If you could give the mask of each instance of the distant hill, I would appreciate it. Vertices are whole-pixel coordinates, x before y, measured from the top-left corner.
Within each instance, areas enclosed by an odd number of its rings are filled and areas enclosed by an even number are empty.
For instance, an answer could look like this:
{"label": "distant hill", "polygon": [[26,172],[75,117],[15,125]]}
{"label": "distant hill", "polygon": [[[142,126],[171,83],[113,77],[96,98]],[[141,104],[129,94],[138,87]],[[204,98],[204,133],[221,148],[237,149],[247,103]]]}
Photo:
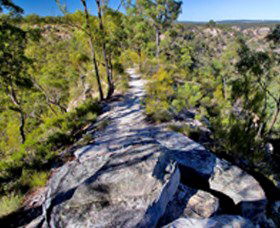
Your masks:
{"label": "distant hill", "polygon": [[221,20],[223,21],[218,21],[215,23],[222,24],[275,24],[280,23],[280,20]]}
{"label": "distant hill", "polygon": [[[218,24],[232,25],[241,24],[277,24],[279,23],[280,25],[280,20],[249,20],[243,19],[245,20],[228,20],[214,21]],[[179,23],[190,24],[206,24],[209,22],[195,21],[179,21]]]}

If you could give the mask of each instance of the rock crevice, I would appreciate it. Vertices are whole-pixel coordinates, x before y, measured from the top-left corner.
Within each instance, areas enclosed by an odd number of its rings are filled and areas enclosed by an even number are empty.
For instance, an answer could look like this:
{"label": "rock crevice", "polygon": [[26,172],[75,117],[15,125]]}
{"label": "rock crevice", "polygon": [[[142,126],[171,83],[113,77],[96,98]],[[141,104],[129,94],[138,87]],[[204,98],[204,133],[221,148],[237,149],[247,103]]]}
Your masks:
{"label": "rock crevice", "polygon": [[[119,101],[112,102],[106,109],[107,111],[99,117],[99,121],[105,120],[109,123],[107,127],[94,135],[95,143],[75,151],[76,160],[70,162],[61,167],[48,183],[46,199],[44,203],[44,216],[43,227],[154,227],[159,226],[178,227],[182,224],[202,224],[201,227],[208,227],[204,224],[238,224],[242,225],[260,223],[259,218],[265,214],[266,202],[266,197],[261,187],[255,179],[237,167],[224,160],[220,159],[200,145],[181,134],[170,131],[159,126],[154,126],[146,123],[141,102],[145,94],[144,86],[146,82],[131,68],[128,72],[131,77],[129,92]],[[234,214],[228,217],[222,215],[226,213]]]}

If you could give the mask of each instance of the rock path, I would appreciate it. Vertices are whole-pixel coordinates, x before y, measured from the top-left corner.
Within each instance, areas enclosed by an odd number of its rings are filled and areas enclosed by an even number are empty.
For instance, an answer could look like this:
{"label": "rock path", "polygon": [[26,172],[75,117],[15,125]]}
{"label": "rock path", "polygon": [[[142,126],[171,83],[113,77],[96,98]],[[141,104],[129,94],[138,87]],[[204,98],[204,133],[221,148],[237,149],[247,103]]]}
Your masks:
{"label": "rock path", "polygon": [[[94,134],[95,142],[76,151],[75,155],[76,159],[62,166],[59,170],[50,180],[47,187],[48,191],[43,206],[44,212],[42,223],[42,227],[154,227],[158,226],[179,227],[184,223],[184,227],[192,227],[195,222],[202,227],[207,227],[207,222],[214,224],[237,225],[249,227],[252,223],[257,224],[262,223],[266,205],[266,197],[261,187],[255,179],[237,167],[217,157],[202,146],[182,135],[159,127],[150,125],[146,122],[141,101],[145,94],[145,81],[132,69],[128,69],[131,78],[129,91],[121,101],[112,102],[104,113],[98,119],[98,123],[104,122],[108,126],[103,130]],[[225,213],[234,215],[227,217]],[[182,220],[187,218],[192,220]]]}

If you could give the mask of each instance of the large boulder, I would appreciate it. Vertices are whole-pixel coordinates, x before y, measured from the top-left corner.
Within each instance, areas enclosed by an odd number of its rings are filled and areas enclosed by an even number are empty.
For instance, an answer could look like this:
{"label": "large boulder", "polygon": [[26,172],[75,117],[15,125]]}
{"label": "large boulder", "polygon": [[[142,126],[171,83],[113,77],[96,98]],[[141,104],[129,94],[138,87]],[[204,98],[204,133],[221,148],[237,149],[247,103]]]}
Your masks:
{"label": "large boulder", "polygon": [[271,213],[273,219],[275,223],[279,228],[280,226],[280,201],[276,201],[278,202],[275,202],[272,204]]}
{"label": "large boulder", "polygon": [[180,184],[177,191],[170,202],[168,204],[165,213],[159,222],[159,225],[164,225],[169,223],[175,220],[180,217],[182,218],[186,217],[199,219],[208,218],[214,215],[218,211],[219,207],[219,199],[211,194],[207,192],[200,190],[190,188],[182,184]]}
{"label": "large boulder", "polygon": [[233,165],[226,161],[217,157],[212,153],[199,144],[198,144],[179,133],[167,131],[161,131],[155,137],[160,143],[168,149],[170,159],[176,161],[180,167],[181,175],[181,181],[188,185],[194,185],[191,187],[199,188],[231,199],[235,205],[239,207],[241,215],[254,221],[258,221],[260,215],[265,213],[267,201],[264,191],[258,182],[250,175],[238,167]]}
{"label": "large boulder", "polygon": [[[228,197],[232,202],[229,207],[240,207],[240,214],[256,223],[261,222],[257,219],[265,212],[266,198],[262,189],[255,179],[237,167],[217,157],[200,145],[180,134],[165,131],[161,129],[144,127],[132,132],[126,132],[125,136],[112,141],[108,146],[106,140],[101,137],[103,143],[97,143],[79,150],[75,153],[78,159],[63,166],[53,177],[50,182],[47,200],[44,205],[45,211],[45,225],[52,227],[77,227],[86,226],[109,227],[113,226],[130,227],[155,227],[159,220],[171,207],[171,214],[176,210],[176,206],[167,204],[176,197],[182,197],[183,192],[185,199],[189,198],[188,202],[183,209],[177,203],[177,214],[173,215],[173,219],[186,216],[201,217],[208,217],[214,214],[218,208],[218,198]],[[195,189],[191,190],[187,187],[183,190],[178,189],[180,182]],[[109,126],[108,131],[112,131]]]}
{"label": "large boulder", "polygon": [[243,218],[239,216],[234,216],[227,215],[223,216],[220,216],[214,217],[207,219],[203,219],[185,218],[181,218],[163,227],[166,228],[211,228],[231,227],[238,228],[254,228],[255,226],[247,219]]}
{"label": "large boulder", "polygon": [[48,200],[45,204],[45,226],[56,227],[112,227],[116,226],[125,227],[132,227],[136,226],[149,227],[154,227],[165,211],[166,206],[175,193],[178,187],[180,179],[180,175],[178,167],[161,154],[163,149],[156,142],[151,140],[150,143],[129,146],[123,150],[119,149],[117,154],[111,153],[107,151],[107,155],[102,153],[100,146],[98,147],[99,151],[94,148],[86,148],[87,152],[79,159],[83,162],[73,161],[61,169],[50,181],[48,196]]}

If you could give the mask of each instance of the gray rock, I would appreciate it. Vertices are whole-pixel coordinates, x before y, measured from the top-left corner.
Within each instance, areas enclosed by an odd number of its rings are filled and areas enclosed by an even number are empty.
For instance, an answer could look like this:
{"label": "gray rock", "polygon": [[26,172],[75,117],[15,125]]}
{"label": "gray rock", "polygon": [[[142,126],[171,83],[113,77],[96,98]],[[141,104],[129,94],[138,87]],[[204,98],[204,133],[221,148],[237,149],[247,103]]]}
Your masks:
{"label": "gray rock", "polygon": [[190,188],[182,184],[180,184],[177,191],[172,199],[168,204],[165,213],[160,220],[159,225],[167,224],[181,217],[182,218],[187,217],[200,219],[204,218],[208,218],[214,215],[218,211],[219,207],[219,198],[215,197],[209,193],[201,190]]}
{"label": "gray rock", "polygon": [[239,216],[234,216],[227,215],[223,216],[220,216],[214,217],[207,219],[203,219],[185,218],[181,218],[163,227],[166,228],[216,228],[226,227],[241,228],[251,228],[255,227],[250,221],[246,219]]}
{"label": "gray rock", "polygon": [[266,154],[270,155],[273,154],[274,150],[274,148],[272,144],[271,143],[267,143],[265,146],[264,150]]}
{"label": "gray rock", "polygon": [[81,155],[80,162],[74,161],[62,168],[51,180],[49,194],[49,202],[45,202],[46,222],[52,227],[74,227],[93,226],[95,225],[104,227],[113,226],[130,227],[138,225],[143,227],[148,226],[154,226],[165,211],[166,206],[176,191],[179,184],[180,175],[178,167],[161,155],[159,146],[152,141],[150,144],[141,145],[133,150],[130,146],[121,153],[115,154],[107,152],[109,156],[101,155],[102,151],[95,151],[95,156],[89,149],[88,154]]}
{"label": "gray rock", "polygon": [[222,159],[217,158],[215,155],[208,151],[202,146],[196,143],[179,133],[169,132],[159,132],[156,137],[159,142],[167,148],[169,149],[169,155],[171,159],[176,161],[181,167],[181,174],[184,179],[188,179],[188,183],[202,181],[205,187],[223,194],[232,199],[235,204],[241,206],[242,216],[253,220],[261,214],[265,212],[267,202],[265,194],[258,182],[251,176],[239,168]]}
{"label": "gray rock", "polygon": [[278,202],[274,202],[272,205],[272,209],[271,214],[272,218],[277,226],[278,227],[280,227],[280,201],[276,201]]}
{"label": "gray rock", "polygon": [[44,220],[44,217],[43,216],[39,216],[39,217],[35,219],[28,224],[23,227],[26,228],[35,228],[40,227],[40,223],[41,225]]}
{"label": "gray rock", "polygon": [[[266,201],[264,193],[257,181],[246,173],[225,161],[218,158],[203,147],[182,135],[171,131],[166,131],[159,127],[150,126],[146,123],[141,104],[141,99],[144,95],[144,82],[135,74],[131,71],[130,93],[125,96],[123,100],[111,103],[106,113],[99,117],[98,121],[108,121],[109,125],[103,130],[94,135],[95,143],[80,149],[74,153],[77,159],[64,165],[52,176],[47,187],[46,199],[43,205],[44,213],[44,227],[155,227],[159,220],[165,212],[168,204],[173,198],[181,181],[189,180],[189,183],[203,182],[201,186],[221,193],[232,199],[235,204],[240,204],[244,215],[250,218],[264,212]],[[199,215],[204,218],[212,215],[217,209],[217,199],[204,191],[197,191],[197,194],[186,196],[177,195],[177,197],[189,197],[189,203],[183,210],[184,215]],[[181,192],[190,192],[189,189]],[[240,221],[235,217],[235,221]]]}
{"label": "gray rock", "polygon": [[193,218],[208,218],[212,216],[212,215],[216,213],[219,207],[219,198],[215,197],[209,193],[205,192],[206,191],[197,190],[197,192],[189,198],[189,200],[183,212],[183,216]]}
{"label": "gray rock", "polygon": [[104,114],[100,119],[108,119],[110,125],[102,132],[95,136],[95,144],[81,148],[74,153],[77,159],[63,166],[49,181],[47,199],[44,204],[45,227],[131,227],[135,226],[146,227],[154,227],[164,212],[166,206],[177,190],[180,179],[180,173],[176,163],[172,161],[163,153],[165,149],[153,137],[153,129],[149,129],[145,123],[141,109],[139,97],[143,96],[143,83],[139,80],[132,80],[131,86],[134,96],[127,95],[124,101],[112,103],[108,113]]}

